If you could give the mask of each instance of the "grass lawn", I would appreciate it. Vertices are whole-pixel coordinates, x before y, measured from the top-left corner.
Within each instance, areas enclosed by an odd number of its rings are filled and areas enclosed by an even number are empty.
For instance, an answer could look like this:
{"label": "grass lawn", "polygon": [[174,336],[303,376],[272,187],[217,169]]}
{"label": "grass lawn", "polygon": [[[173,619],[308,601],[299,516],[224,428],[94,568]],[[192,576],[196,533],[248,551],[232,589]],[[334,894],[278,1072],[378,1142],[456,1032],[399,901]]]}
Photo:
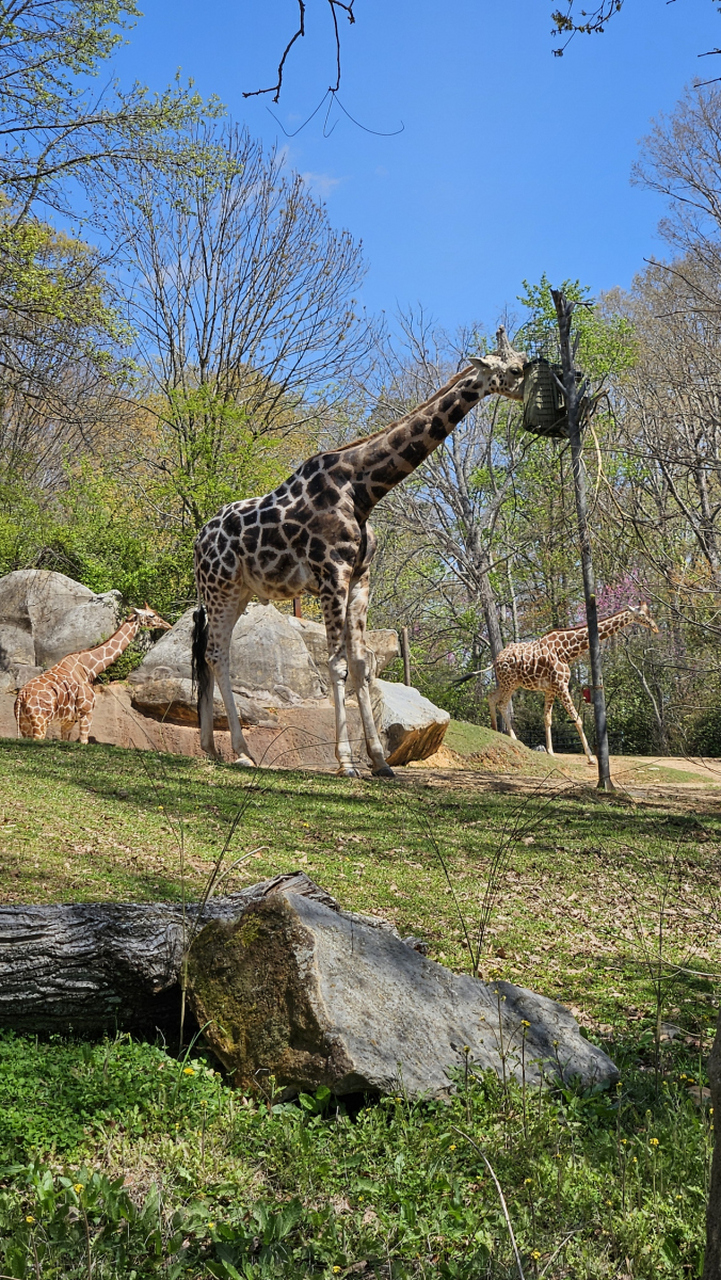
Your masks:
{"label": "grass lawn", "polygon": [[[324,1096],[291,1105],[233,1094],[197,1047],[180,1063],[158,1046],[135,1044],[122,1037],[93,1045],[3,1037],[0,1048],[0,1274],[20,1277],[266,1276],[499,1277],[519,1275],[505,1217],[484,1154],[501,1184],[526,1277],[700,1276],[710,1143],[708,1108],[697,1098],[715,1019],[720,952],[718,903],[721,797],[713,789],[604,796],[541,757],[509,761],[503,741],[452,725],[451,749],[507,772],[404,770],[396,783],[281,772],[248,773],[198,760],[97,746],[0,740],[0,896],[5,903],[198,897],[240,807],[243,814],[225,864],[248,855],[222,883],[224,892],[284,871],[302,869],[350,909],[378,913],[429,942],[432,959],[468,971],[484,918],[480,976],[506,978],[565,1002],[622,1068],[622,1085],[613,1097],[583,1097],[571,1091],[528,1099],[488,1078],[464,1084],[451,1106],[388,1099],[345,1114]],[[662,765],[655,769],[657,782],[673,783],[678,777]]]}

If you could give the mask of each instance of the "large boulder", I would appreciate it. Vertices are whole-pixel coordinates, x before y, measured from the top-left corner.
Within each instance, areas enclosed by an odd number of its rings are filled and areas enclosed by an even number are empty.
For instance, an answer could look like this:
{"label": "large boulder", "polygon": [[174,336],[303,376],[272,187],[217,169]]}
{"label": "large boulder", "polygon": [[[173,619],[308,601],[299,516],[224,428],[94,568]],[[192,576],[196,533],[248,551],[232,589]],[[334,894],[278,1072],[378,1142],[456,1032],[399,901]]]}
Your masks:
{"label": "large boulder", "polygon": [[450,720],[450,713],[437,707],[411,686],[379,680],[375,680],[372,687],[373,710],[388,763],[392,765],[402,765],[414,760],[422,760],[434,754],[440,747]]}
{"label": "large boulder", "polygon": [[[144,714],[173,723],[198,726],[197,693],[193,689],[191,680],[181,677],[169,677],[145,680],[134,683],[131,676],[131,693],[132,705]],[[271,707],[258,700],[234,692],[234,698],[241,725],[247,726],[274,727],[278,725],[278,720]],[[228,729],[227,715],[221,695],[216,686],[214,691],[213,710],[214,729]]]}
{"label": "large boulder", "polygon": [[47,668],[69,654],[93,647],[115,631],[122,616],[122,601],[119,591],[97,594],[63,574],[45,570],[18,570],[0,579],[0,674],[22,682],[39,669]]}
{"label": "large boulder", "polygon": [[[278,715],[278,733],[283,736],[279,754],[289,767],[302,767],[304,755],[310,767],[336,769],[334,714],[328,698],[327,646],[323,624],[282,614],[271,605],[250,604],[234,628],[230,651],[231,682],[242,725],[269,728]],[[144,713],[180,724],[197,724],[196,695],[191,683],[191,649],[194,609],[189,609],[168,633],[164,634],[129,678],[133,706]],[[438,750],[450,718],[414,689],[373,678],[371,688],[374,713],[385,751],[392,765],[425,758]],[[375,631],[368,634],[377,665],[385,666],[398,654],[398,638],[394,631]],[[353,723],[352,738],[366,764],[352,681],[346,686]],[[216,686],[214,704],[214,727],[228,727],[222,701]],[[276,758],[265,739],[262,748],[263,759]]]}
{"label": "large boulder", "polygon": [[[326,690],[330,687],[328,671],[328,651],[325,625],[321,623],[308,619],[291,616],[288,620],[291,626],[298,630],[302,636]],[[373,655],[373,675],[377,677],[401,653],[397,631],[387,629],[378,629],[366,633],[366,642]],[[348,693],[353,690],[353,678],[349,676],[347,687]]]}
{"label": "large boulder", "polygon": [[[260,690],[276,695],[288,691],[284,699],[287,704],[323,695],[323,689],[318,672],[301,635],[290,624],[288,618],[270,605],[250,604],[238,621],[233,632],[230,651],[231,682],[234,690],[247,695]],[[191,676],[191,646],[194,609],[186,611],[170,632],[165,633],[132,675],[131,682],[136,688],[147,680],[179,678],[189,681]]]}
{"label": "large boulder", "polygon": [[581,1036],[576,1020],[561,1004],[506,982],[483,983],[469,976],[459,976],[425,958],[386,927],[311,898],[280,892],[251,905],[235,920],[213,920],[198,935],[189,951],[188,986],[190,1002],[212,1048],[241,1088],[254,1088],[271,1077],[288,1096],[325,1085],[337,1094],[369,1090],[392,1094],[400,1090],[411,1098],[448,1095],[454,1076],[468,1061],[474,1071],[489,1069],[532,1085],[547,1080],[578,1078],[584,1086],[614,1082],[619,1074],[608,1056]]}

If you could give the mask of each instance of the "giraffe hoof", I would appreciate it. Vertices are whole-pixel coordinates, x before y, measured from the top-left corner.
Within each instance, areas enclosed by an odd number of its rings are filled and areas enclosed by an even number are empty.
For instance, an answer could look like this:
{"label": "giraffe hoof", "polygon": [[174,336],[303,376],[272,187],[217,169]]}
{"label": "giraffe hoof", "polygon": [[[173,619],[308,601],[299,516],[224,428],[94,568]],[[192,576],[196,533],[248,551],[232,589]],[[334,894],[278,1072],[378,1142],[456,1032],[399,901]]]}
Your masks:
{"label": "giraffe hoof", "polygon": [[380,778],[391,779],[395,778],[395,774],[389,765],[385,764],[377,770],[373,770],[373,776]]}
{"label": "giraffe hoof", "polygon": [[359,772],[353,765],[341,765],[336,773],[336,776],[352,778],[357,778],[361,776]]}
{"label": "giraffe hoof", "polygon": [[256,764],[248,755],[240,754],[232,763],[244,768],[255,768]]}

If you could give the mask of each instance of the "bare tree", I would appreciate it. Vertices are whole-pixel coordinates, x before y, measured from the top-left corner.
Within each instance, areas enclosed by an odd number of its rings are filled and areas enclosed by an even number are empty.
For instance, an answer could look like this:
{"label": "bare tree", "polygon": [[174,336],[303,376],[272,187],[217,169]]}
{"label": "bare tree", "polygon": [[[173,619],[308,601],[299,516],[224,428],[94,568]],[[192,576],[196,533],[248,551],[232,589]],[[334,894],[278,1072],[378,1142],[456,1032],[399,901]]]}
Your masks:
{"label": "bare tree", "polygon": [[[125,199],[114,202],[113,215],[126,248],[127,269],[123,286],[132,303],[129,315],[138,333],[138,360],[145,372],[162,428],[173,437],[181,467],[189,476],[200,459],[220,464],[228,439],[238,428],[253,438],[286,433],[319,422],[327,410],[328,388],[362,365],[373,336],[353,297],[365,273],[360,249],[347,233],[332,230],[323,207],[312,198],[301,178],[285,169],[282,158],[272,151],[268,156],[246,130],[229,125],[220,131],[199,126],[191,137],[195,160],[184,172],[140,165],[129,173]],[[190,501],[189,518],[198,527],[209,513]]]}

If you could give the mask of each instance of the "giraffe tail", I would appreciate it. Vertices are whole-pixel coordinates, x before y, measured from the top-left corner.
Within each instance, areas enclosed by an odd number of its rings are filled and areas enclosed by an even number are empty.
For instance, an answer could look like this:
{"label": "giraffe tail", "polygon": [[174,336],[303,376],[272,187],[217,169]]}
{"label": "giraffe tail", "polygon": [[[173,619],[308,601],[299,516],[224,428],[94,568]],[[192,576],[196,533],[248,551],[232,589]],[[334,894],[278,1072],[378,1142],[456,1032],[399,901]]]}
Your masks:
{"label": "giraffe tail", "polygon": [[453,688],[461,685],[477,677],[488,673],[495,669],[493,663],[484,668],[476,670],[460,678],[450,682],[448,688]]}
{"label": "giraffe tail", "polygon": [[198,711],[199,717],[201,704],[207,698],[211,677],[211,671],[206,659],[206,654],[208,638],[208,624],[207,613],[204,605],[200,603],[193,615],[193,628],[191,652],[191,677],[193,688],[197,688],[198,696]]}

